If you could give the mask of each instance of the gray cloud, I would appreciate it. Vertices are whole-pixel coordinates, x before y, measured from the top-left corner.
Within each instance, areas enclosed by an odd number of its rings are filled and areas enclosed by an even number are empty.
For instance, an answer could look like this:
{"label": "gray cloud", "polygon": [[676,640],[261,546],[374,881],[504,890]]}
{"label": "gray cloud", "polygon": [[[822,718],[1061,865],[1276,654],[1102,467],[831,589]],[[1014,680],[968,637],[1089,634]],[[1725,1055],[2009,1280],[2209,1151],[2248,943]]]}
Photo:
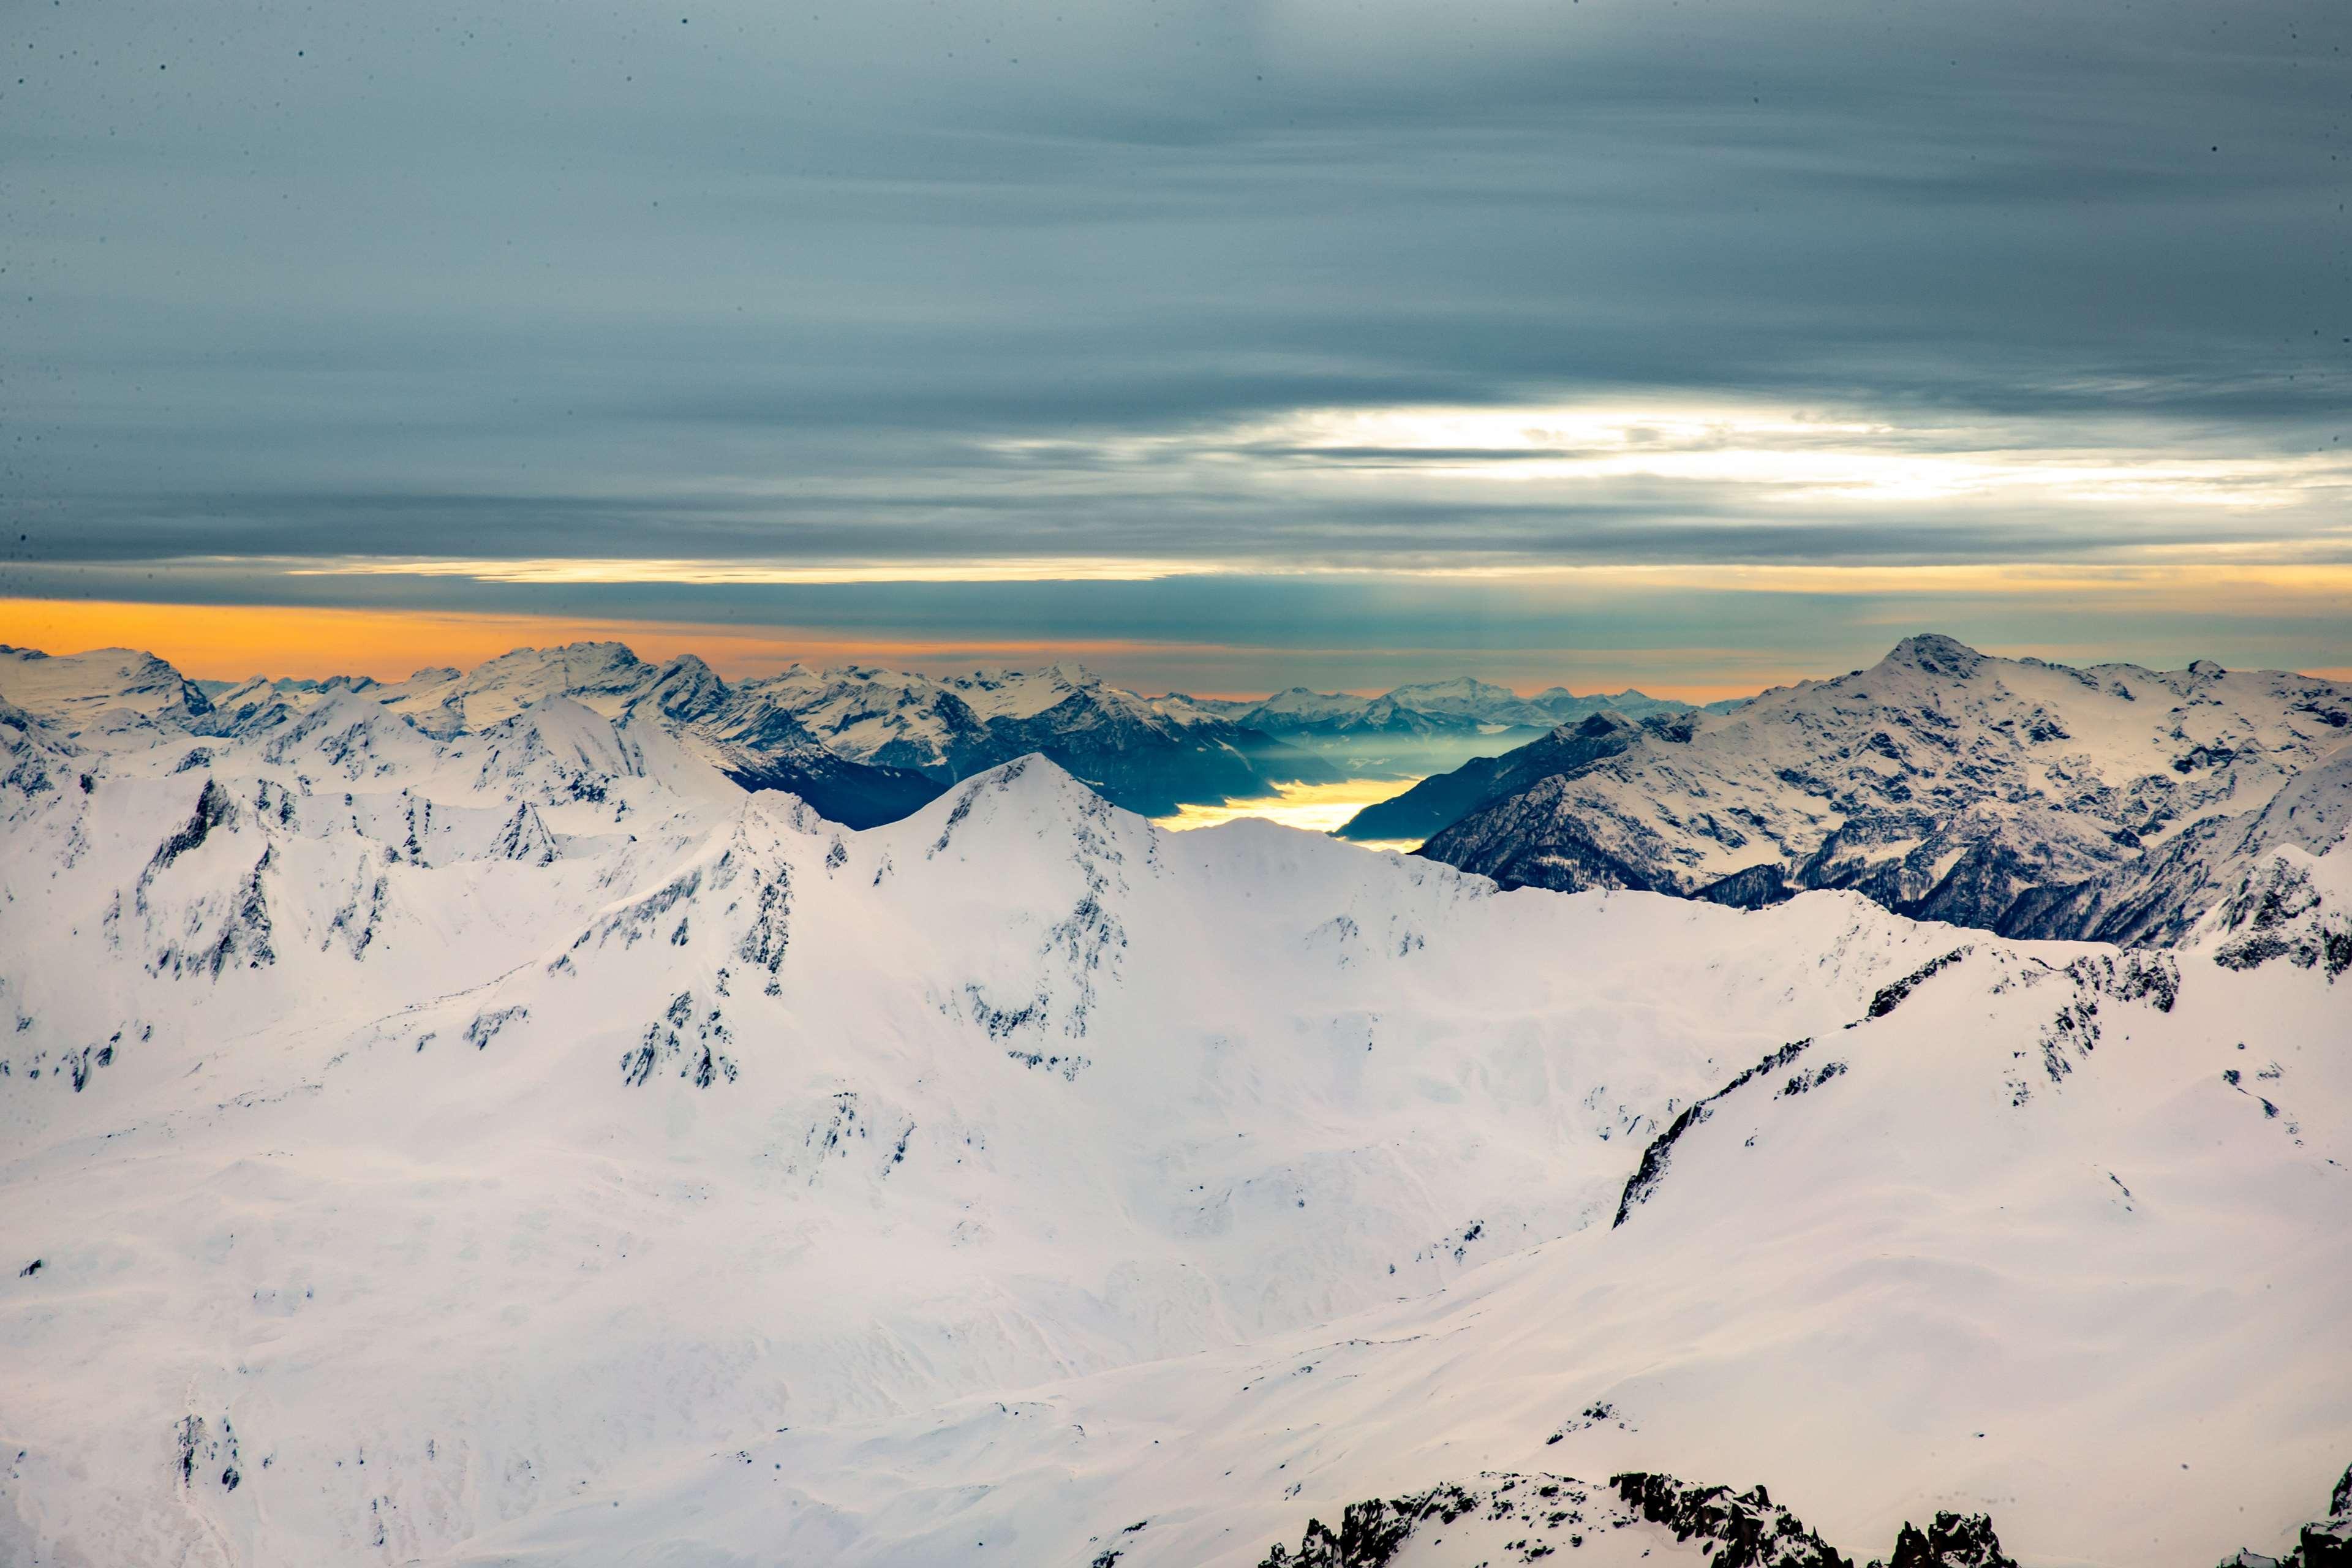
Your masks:
{"label": "gray cloud", "polygon": [[[1956,452],[1990,433],[2016,451],[2289,462],[2341,452],[2352,395],[2352,12],[2312,0],[1900,8],[1853,0],[1756,5],[1050,4],[632,6],[525,0],[503,6],[27,8],[0,108],[7,176],[0,290],[10,590],[40,592],[75,564],[138,571],[196,556],[246,560],[246,595],[359,593],[348,581],[277,576],[288,558],[644,556],[803,560],[1125,555],[1298,564],[2100,562],[2182,545],[2269,559],[2343,560],[2341,487],[2262,508],[1880,497],[1866,506],[1777,499],[1755,483],[1651,478],[1507,496],[1436,474],[1521,460],[1435,445],[1285,447],[1249,428],[1308,409],[1747,402],[1854,415],[1899,427],[1881,444]],[[1338,491],[1329,473],[1379,463],[1389,479]],[[440,578],[399,592],[450,604],[469,590]]]}

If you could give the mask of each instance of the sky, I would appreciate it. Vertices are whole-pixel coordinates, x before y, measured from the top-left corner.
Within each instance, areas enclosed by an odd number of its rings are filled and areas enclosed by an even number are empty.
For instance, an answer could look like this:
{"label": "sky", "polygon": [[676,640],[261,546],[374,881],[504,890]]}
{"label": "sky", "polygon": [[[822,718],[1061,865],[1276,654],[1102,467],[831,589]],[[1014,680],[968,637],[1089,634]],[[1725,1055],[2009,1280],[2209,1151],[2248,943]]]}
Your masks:
{"label": "sky", "polygon": [[1610,0],[751,4],[54,4],[18,0],[0,45],[0,642],[150,647],[202,675],[406,670],[584,635],[748,671],[802,658],[939,668],[1075,658],[1149,690],[1366,689],[1468,672],[1511,684],[1714,696],[1866,664],[1906,633],[1933,628],[2005,654],[2352,670],[2352,8],[2338,1]]}

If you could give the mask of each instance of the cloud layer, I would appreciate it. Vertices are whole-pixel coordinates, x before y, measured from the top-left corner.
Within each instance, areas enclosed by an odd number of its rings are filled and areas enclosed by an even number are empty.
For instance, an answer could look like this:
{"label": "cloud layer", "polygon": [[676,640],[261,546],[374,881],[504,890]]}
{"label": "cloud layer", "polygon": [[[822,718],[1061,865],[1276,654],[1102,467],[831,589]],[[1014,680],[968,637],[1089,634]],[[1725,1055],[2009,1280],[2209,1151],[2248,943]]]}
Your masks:
{"label": "cloud layer", "polygon": [[[1195,577],[1281,605],[1328,603],[1368,648],[1422,646],[1381,579],[1557,570],[2121,567],[2171,574],[2351,563],[2352,12],[2314,0],[1924,7],[1870,3],[1207,4],[640,6],[525,0],[496,8],[134,5],[28,9],[0,108],[10,219],[0,247],[8,547],[0,594],[511,609],[667,617],[838,622],[982,641],[1007,615],[1006,579],[1150,579],[1156,589],[1047,594],[1082,637],[1094,604],[1129,597],[1175,641],[1232,641]],[[2352,647],[2287,626],[2274,659],[2352,663]],[[1759,599],[1754,635],[1798,647],[1816,622]],[[1920,611],[2003,614],[1917,578]],[[1688,646],[1669,615],[1627,645]]]}

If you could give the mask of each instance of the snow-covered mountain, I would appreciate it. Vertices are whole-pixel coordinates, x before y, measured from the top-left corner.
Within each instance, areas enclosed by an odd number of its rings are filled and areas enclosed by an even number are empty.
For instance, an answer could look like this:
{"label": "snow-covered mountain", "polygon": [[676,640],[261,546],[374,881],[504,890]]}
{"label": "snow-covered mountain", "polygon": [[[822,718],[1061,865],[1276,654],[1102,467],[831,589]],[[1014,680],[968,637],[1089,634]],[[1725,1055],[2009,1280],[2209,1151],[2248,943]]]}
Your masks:
{"label": "snow-covered mountain", "polygon": [[1279,782],[1320,782],[1335,775],[1325,762],[1276,741],[1263,730],[1183,698],[1145,698],[1109,685],[1080,668],[1058,665],[1037,672],[979,671],[967,676],[937,678],[859,667],[816,670],[796,666],[779,676],[744,685],[793,713],[835,752],[862,761],[907,768],[947,784],[1024,754],[1044,754],[1117,803],[1147,815],[1167,815],[1183,802],[1209,802],[1268,794]]}
{"label": "snow-covered mountain", "polygon": [[656,727],[744,787],[789,789],[845,825],[866,826],[900,817],[937,795],[939,786],[917,773],[846,759],[819,742],[787,711],[755,693],[731,689],[691,655],[655,667],[618,643],[585,643],[548,649],[519,649],[467,671],[432,668],[394,685],[355,676],[321,680],[255,679],[209,696],[159,658],[117,649],[56,658],[26,650],[0,650],[0,696],[47,718],[67,734],[140,729],[167,737],[232,738],[303,731],[329,712],[349,719],[380,712],[430,738],[488,734],[528,710],[561,699],[612,721],[638,718],[637,734]]}
{"label": "snow-covered mountain", "polygon": [[210,714],[214,706],[205,692],[163,661],[143,652],[112,648],[56,658],[37,650],[0,645],[0,693],[14,706],[55,720],[67,730],[119,732],[159,725],[194,726]]}
{"label": "snow-covered mountain", "polygon": [[[2352,820],[2352,688],[2295,674],[2226,671],[2206,661],[2175,673],[2116,665],[2079,668],[1987,657],[1943,637],[1910,637],[1869,670],[1767,692],[1730,710],[1623,728],[1623,745],[1577,746],[1572,731],[1413,792],[1429,805],[1410,829],[1459,806],[1462,814],[1428,839],[1425,855],[1517,885],[1650,889],[1753,906],[1806,889],[1847,888],[1903,913],[2020,934],[2165,943],[2177,939],[2275,847],[2325,850]],[[1402,819],[1413,795],[1385,810]]]}
{"label": "snow-covered mountain", "polygon": [[2276,844],[2169,952],[2004,938],[1909,921],[1850,892],[1811,892],[1759,911],[1632,892],[1501,891],[1485,877],[1254,822],[1168,835],[1036,756],[984,770],[900,821],[858,832],[730,776],[728,734],[761,699],[679,662],[644,683],[617,659],[389,688],[289,692],[267,723],[62,700],[0,679],[0,1561],[28,1563],[1224,1564],[1344,1562],[1346,1521],[1401,1563],[1718,1561],[1735,1540],[1881,1553],[1905,1563],[2024,1562],[2205,1564],[2239,1547],[2283,1554],[2351,1456],[2352,1045],[2330,954],[2352,949],[2352,852]]}
{"label": "snow-covered mountain", "polygon": [[101,717],[113,727],[158,722],[215,735],[285,724],[338,690],[363,694],[434,736],[470,733],[550,697],[564,696],[610,718],[646,706],[686,742],[748,786],[789,789],[847,825],[868,826],[904,816],[948,784],[1024,754],[1045,754],[1117,804],[1147,815],[1274,793],[1281,784],[1329,783],[1349,775],[1414,777],[1507,749],[1552,727],[1599,712],[1679,714],[1688,706],[1633,692],[1580,698],[1557,686],[1530,699],[1472,679],[1403,687],[1379,699],[1293,691],[1252,700],[1139,696],[1073,665],[940,677],[856,666],[820,669],[795,665],[778,675],[728,682],[690,654],[656,666],[616,642],[518,649],[468,670],[435,667],[389,685],[363,676],[191,682],[153,656],[118,650],[58,658],[0,647],[0,692],[21,688],[23,704],[74,728]]}
{"label": "snow-covered mountain", "polygon": [[1559,728],[1499,755],[1473,759],[1453,771],[1425,778],[1403,793],[1360,811],[1339,830],[1339,837],[1391,843],[1427,838],[1487,804],[1507,798],[1551,776],[1575,772],[1629,747],[1640,732],[1633,721],[1615,711],[1601,711]]}

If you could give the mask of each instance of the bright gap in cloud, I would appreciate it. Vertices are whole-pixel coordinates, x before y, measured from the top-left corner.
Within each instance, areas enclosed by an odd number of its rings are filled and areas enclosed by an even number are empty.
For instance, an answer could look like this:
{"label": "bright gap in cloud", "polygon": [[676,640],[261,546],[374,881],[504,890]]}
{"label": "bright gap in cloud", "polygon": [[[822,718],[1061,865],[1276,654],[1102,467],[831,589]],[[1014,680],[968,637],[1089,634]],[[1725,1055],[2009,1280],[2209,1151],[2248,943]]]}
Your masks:
{"label": "bright gap in cloud", "polygon": [[2063,505],[2147,504],[2252,510],[2289,507],[2352,487],[2352,454],[2198,449],[2197,438],[2129,419],[1918,424],[1785,409],[1710,405],[1400,407],[1298,409],[1255,421],[1160,436],[991,443],[991,449],[1042,465],[1076,458],[1135,467],[1202,466],[1255,471],[1271,485],[1360,479],[1392,486],[1402,474],[1427,484],[1549,484],[1576,496],[1627,482],[1661,480],[1715,487],[1766,501],[1846,504],[2032,497]]}
{"label": "bright gap in cloud", "polygon": [[[1321,784],[1297,783],[1277,784],[1275,795],[1230,800],[1221,805],[1184,804],[1173,815],[1153,819],[1158,826],[1176,831],[1214,826],[1243,818],[1260,818],[1288,826],[1323,834],[1332,833],[1367,806],[1392,798],[1422,781],[1418,778],[1359,778]],[[1409,850],[1418,847],[1420,840],[1403,841],[1358,841],[1369,848]]]}
{"label": "bright gap in cloud", "polygon": [[1116,558],[986,559],[807,563],[601,557],[457,560],[368,559],[313,563],[288,568],[293,576],[413,576],[465,578],[482,582],[550,585],[656,584],[724,585],[898,584],[949,584],[1077,581],[1147,581],[1219,571],[1217,563]]}

